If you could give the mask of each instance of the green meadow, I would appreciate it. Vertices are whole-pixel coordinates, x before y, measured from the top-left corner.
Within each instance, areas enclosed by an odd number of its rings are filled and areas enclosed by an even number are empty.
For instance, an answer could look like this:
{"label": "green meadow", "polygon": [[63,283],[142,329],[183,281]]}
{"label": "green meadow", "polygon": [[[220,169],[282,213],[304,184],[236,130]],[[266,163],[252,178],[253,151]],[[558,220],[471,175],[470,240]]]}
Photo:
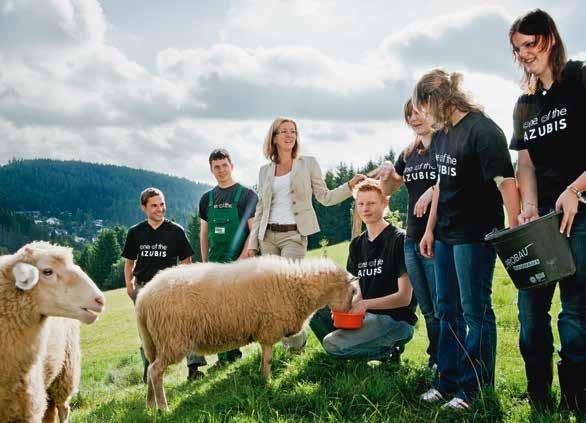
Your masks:
{"label": "green meadow", "polygon": [[[523,421],[546,422],[568,421],[574,418],[555,413],[541,414],[533,412],[524,396],[525,380],[522,360],[518,350],[518,327],[515,289],[499,262],[495,274],[493,300],[498,322],[498,343],[496,387],[494,391],[486,391],[469,412],[443,411],[439,406],[419,403],[418,396],[429,387],[432,375],[426,367],[426,334],[423,320],[420,315],[415,337],[407,346],[400,364],[338,360],[327,356],[312,334],[304,354],[294,355],[275,345],[271,382],[265,383],[259,372],[259,349],[255,343],[244,348],[245,357],[235,364],[219,369],[203,368],[208,376],[195,382],[186,382],[187,369],[184,362],[168,369],[165,376],[166,391],[170,409],[165,414],[145,409],[146,389],[142,382],[142,366],[138,351],[139,343],[132,305],[123,289],[107,292],[107,310],[97,323],[82,329],[83,370],[80,393],[73,399],[71,421],[76,422],[260,422],[292,422],[307,421],[330,422],[394,422],[493,421],[516,422]],[[326,255],[338,263],[345,264],[348,244],[344,243],[310,252],[310,256]],[[553,311],[555,324],[559,308],[559,298],[556,294]],[[207,361],[212,365],[216,356],[209,356]]]}

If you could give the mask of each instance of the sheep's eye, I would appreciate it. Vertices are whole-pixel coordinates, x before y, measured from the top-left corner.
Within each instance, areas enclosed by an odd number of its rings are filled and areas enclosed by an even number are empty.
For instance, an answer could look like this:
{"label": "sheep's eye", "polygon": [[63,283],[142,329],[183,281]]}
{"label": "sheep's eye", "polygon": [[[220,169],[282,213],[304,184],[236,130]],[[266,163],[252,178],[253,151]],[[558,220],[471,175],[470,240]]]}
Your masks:
{"label": "sheep's eye", "polygon": [[53,270],[51,269],[45,269],[42,271],[43,275],[47,276],[51,276],[53,274]]}

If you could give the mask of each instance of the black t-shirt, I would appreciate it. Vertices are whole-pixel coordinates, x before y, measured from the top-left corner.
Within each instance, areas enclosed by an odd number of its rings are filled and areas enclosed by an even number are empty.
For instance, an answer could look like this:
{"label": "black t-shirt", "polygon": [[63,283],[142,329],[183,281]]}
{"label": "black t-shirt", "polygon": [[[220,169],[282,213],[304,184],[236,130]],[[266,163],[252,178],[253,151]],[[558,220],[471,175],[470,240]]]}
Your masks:
{"label": "black t-shirt", "polygon": [[482,112],[470,112],[446,132],[442,130],[433,136],[431,150],[435,156],[440,182],[440,189],[435,236],[438,240],[450,244],[457,244],[483,242],[484,236],[495,228],[502,228],[504,224],[504,215],[502,198],[494,180],[496,176],[513,177],[514,171],[503,131]]}
{"label": "black t-shirt", "polygon": [[407,237],[412,240],[418,241],[422,238],[425,231],[429,215],[429,206],[427,213],[419,218],[413,214],[414,207],[420,196],[436,183],[437,179],[437,171],[434,156],[428,152],[424,154],[420,154],[416,149],[404,160],[404,152],[401,153],[395,163],[395,168],[398,174],[402,176],[409,195],[408,205],[407,226]]}
{"label": "black t-shirt", "polygon": [[[256,207],[258,200],[257,194],[252,190],[243,186],[241,195],[237,205],[241,228],[238,229],[243,231],[246,237],[250,233],[247,224],[248,220],[254,217]],[[232,208],[234,199],[238,185],[238,183],[226,188],[221,188],[217,185],[213,190],[214,208]],[[209,195],[209,190],[200,198],[199,209],[199,217],[205,221],[208,221]]]}
{"label": "black t-shirt", "polygon": [[514,109],[514,131],[509,148],[517,151],[527,149],[534,165],[537,183],[538,205],[540,214],[544,214],[555,208],[555,203],[560,194],[586,169],[585,142],[586,136],[582,127],[586,114],[586,67],[583,62],[569,61],[565,67],[560,81],[555,81],[548,91],[540,90],[536,94],[520,96]]}
{"label": "black t-shirt", "polygon": [[[347,265],[347,270],[354,275],[359,277],[359,283],[363,299],[380,298],[398,292],[398,278],[406,273],[404,258],[404,232],[389,224],[373,241],[369,241],[367,230],[350,243]],[[368,310],[369,313],[388,315],[398,321],[405,321],[413,326],[417,320],[415,313],[416,303],[414,294],[413,295],[409,306],[391,309],[377,310]]]}
{"label": "black t-shirt", "polygon": [[128,232],[122,255],[125,259],[136,260],[136,262],[133,274],[139,282],[149,282],[159,270],[174,266],[180,261],[192,256],[193,252],[185,233],[181,226],[166,219],[156,230],[149,225],[148,221],[144,221],[130,228]]}

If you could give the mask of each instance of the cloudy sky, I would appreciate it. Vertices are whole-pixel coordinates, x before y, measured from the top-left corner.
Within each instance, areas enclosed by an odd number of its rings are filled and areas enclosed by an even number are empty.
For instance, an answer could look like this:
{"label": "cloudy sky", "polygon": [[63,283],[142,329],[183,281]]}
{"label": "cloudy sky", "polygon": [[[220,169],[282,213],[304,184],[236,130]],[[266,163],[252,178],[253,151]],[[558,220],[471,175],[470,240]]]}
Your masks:
{"label": "cloudy sky", "polygon": [[227,148],[233,153],[238,180],[254,185],[262,158],[262,139],[275,116],[289,116],[298,119],[303,153],[316,156],[325,171],[340,162],[359,165],[383,155],[392,147],[396,152],[413,138],[402,120],[402,108],[418,76],[435,66],[464,73],[466,87],[505,132],[510,135],[512,109],[519,90],[520,71],[513,65],[506,31],[515,17],[538,6],[553,14],[571,57],[586,59],[586,44],[583,33],[586,11],[583,0],[534,1],[514,0],[489,2],[473,0],[419,1],[347,0],[0,0],[0,166],[12,158],[38,158],[74,159],[144,168],[206,182],[213,182],[206,162],[210,150],[219,146]]}

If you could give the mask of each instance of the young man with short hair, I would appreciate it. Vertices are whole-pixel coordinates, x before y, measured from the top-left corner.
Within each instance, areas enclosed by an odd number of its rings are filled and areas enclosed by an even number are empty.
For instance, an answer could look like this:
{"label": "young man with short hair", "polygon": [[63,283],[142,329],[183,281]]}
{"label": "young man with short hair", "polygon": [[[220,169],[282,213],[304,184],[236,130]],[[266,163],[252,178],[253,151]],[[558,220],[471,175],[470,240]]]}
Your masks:
{"label": "young man with short hair", "polygon": [[412,288],[405,268],[403,244],[404,240],[404,232],[384,220],[384,214],[389,202],[384,195],[378,181],[366,179],[354,187],[355,206],[360,217],[368,229],[350,243],[347,270],[358,278],[357,291],[350,313],[366,313],[361,329],[352,330],[336,329],[333,325],[330,308],[319,309],[309,324],[326,351],[334,356],[346,358],[365,358],[384,361],[392,359],[397,360],[406,343],[412,338],[416,321],[415,309],[416,303],[412,294]]}
{"label": "young man with short hair", "polygon": [[[199,205],[201,254],[203,262],[220,262],[224,263],[246,258],[248,238],[254,219],[254,213],[258,200],[257,196],[254,191],[243,186],[235,181],[232,175],[234,168],[229,152],[225,149],[214,149],[209,157],[210,170],[217,182],[217,186],[207,192],[201,197]],[[220,366],[235,361],[243,356],[239,348],[218,354],[218,362]]]}
{"label": "young man with short hair", "polygon": [[[124,272],[127,292],[134,303],[138,293],[155,275],[160,270],[177,265],[178,263],[185,264],[191,263],[193,252],[182,226],[165,219],[166,206],[164,195],[159,189],[151,187],[144,190],[140,196],[141,207],[146,216],[146,220],[135,225],[128,230],[127,236],[122,255],[125,260]],[[141,347],[140,351],[144,366],[144,373],[143,378],[146,384],[146,373],[148,362]],[[199,357],[200,362],[205,365],[205,359]]]}

